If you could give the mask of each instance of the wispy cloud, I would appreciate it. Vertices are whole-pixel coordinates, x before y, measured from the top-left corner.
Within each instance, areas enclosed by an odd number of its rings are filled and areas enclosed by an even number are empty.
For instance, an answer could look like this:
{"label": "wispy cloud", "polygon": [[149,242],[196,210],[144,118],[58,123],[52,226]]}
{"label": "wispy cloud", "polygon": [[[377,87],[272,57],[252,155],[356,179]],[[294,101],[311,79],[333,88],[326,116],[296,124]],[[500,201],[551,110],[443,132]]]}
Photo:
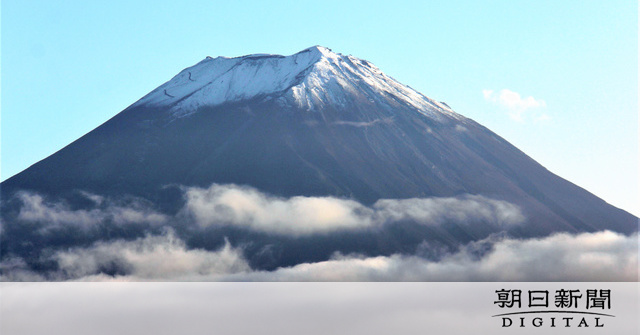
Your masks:
{"label": "wispy cloud", "polygon": [[327,232],[342,229],[353,229],[372,225],[371,216],[372,210],[355,201],[351,200],[328,197],[306,197],[300,196],[289,198],[283,198],[267,195],[253,188],[234,185],[219,185],[215,184],[207,189],[192,187],[185,190],[186,203],[182,213],[193,217],[200,226],[217,225],[231,225],[240,226],[263,232],[290,235],[301,235]]}
{"label": "wispy cloud", "polygon": [[161,224],[167,221],[168,217],[153,210],[141,200],[134,200],[125,205],[113,203],[100,196],[87,193],[82,193],[86,198],[94,202],[96,207],[89,209],[72,209],[66,204],[62,202],[52,202],[46,201],[44,197],[38,194],[27,192],[21,192],[16,195],[22,203],[18,216],[19,220],[34,222],[40,222],[44,224],[43,229],[47,230],[59,228],[63,226],[71,226],[83,229],[89,229],[102,222],[108,221],[117,225],[146,223],[153,224]]}
{"label": "wispy cloud", "polygon": [[279,269],[273,272],[260,272],[242,273],[228,277],[235,280],[280,281],[636,281],[638,277],[638,235],[626,236],[607,231],[595,233],[585,233],[577,235],[559,234],[544,238],[523,240],[505,239],[493,244],[492,250],[479,259],[471,246],[437,261],[431,261],[415,256],[401,255],[366,257],[336,255],[333,259],[324,262],[300,264],[292,267]]}
{"label": "wispy cloud", "polygon": [[[422,248],[417,248],[414,254],[400,254],[372,257],[336,254],[328,260],[314,263],[304,263],[271,271],[262,271],[251,268],[242,248],[234,247],[228,242],[219,250],[190,248],[182,238],[189,239],[189,233],[181,238],[165,229],[160,235],[151,235],[148,230],[145,237],[94,241],[80,246],[66,246],[60,249],[50,248],[38,256],[37,264],[54,264],[46,270],[37,273],[31,269],[33,259],[23,259],[18,255],[5,255],[0,264],[0,280],[198,280],[303,281],[307,280],[356,281],[618,281],[637,280],[638,235],[626,236],[608,231],[575,235],[561,234],[535,239],[516,239],[493,236],[485,240],[471,243],[455,252],[445,251],[436,259],[420,257]],[[488,222],[503,228],[522,223],[525,218],[518,207],[508,202],[475,195],[445,198],[383,199],[368,207],[352,200],[329,197],[276,197],[248,187],[215,184],[208,188],[184,188],[185,206],[176,217],[159,214],[143,205],[127,207],[98,196],[88,197],[99,207],[91,210],[73,210],[61,203],[51,202],[36,194],[23,193],[18,196],[23,205],[18,215],[20,220],[43,222],[49,227],[75,226],[90,227],[105,220],[121,223],[157,223],[190,220],[194,227],[233,226],[289,238],[347,230],[376,229],[382,226],[407,222],[430,226],[454,223],[460,226]],[[423,240],[425,250],[434,246]]]}
{"label": "wispy cloud", "polygon": [[379,123],[384,123],[388,124],[393,123],[393,119],[391,118],[387,118],[383,119],[376,119],[368,122],[364,122],[342,121],[336,121],[332,123],[336,125],[341,125],[357,127],[369,127],[375,125]]}
{"label": "wispy cloud", "polygon": [[[61,280],[107,280],[146,281],[151,280],[196,281],[636,281],[638,277],[638,235],[627,236],[607,231],[574,235],[564,233],[537,239],[499,239],[495,241],[481,241],[492,245],[488,251],[478,256],[476,242],[435,262],[415,256],[395,254],[390,256],[364,257],[356,255],[334,255],[330,260],[313,263],[305,263],[270,271],[253,271],[243,257],[241,249],[232,247],[228,242],[220,250],[210,251],[198,249],[187,249],[183,241],[169,233],[159,236],[150,236],[132,241],[99,242],[90,247],[60,251],[51,256],[51,260],[57,263],[59,269],[52,277]],[[11,259],[0,264],[5,274],[2,280],[43,280],[41,276],[21,267],[21,260]],[[105,274],[104,269],[111,269],[112,275]],[[14,267],[14,272],[5,272],[10,267]]]}
{"label": "wispy cloud", "polygon": [[[537,99],[531,96],[525,97],[527,98],[522,97],[520,93],[512,91],[508,89],[503,89],[498,92],[488,89],[482,91],[485,100],[503,107],[507,109],[511,118],[516,121],[520,122],[524,121],[525,114],[528,110],[546,107],[546,102],[541,99]],[[548,121],[549,116],[545,114],[545,117]]]}
{"label": "wispy cloud", "polygon": [[[214,251],[187,248],[184,242],[169,231],[162,235],[156,236],[149,236],[131,241],[120,240],[108,242],[97,242],[93,246],[85,248],[73,248],[56,252],[50,257],[50,261],[55,262],[58,268],[55,272],[47,274],[46,280],[134,280],[140,281],[159,280],[164,281],[169,280],[182,281],[199,280],[203,278],[212,279],[222,275],[228,275],[240,272],[249,272],[250,268],[240,249],[232,248],[228,241],[221,249]],[[4,280],[45,280],[41,274],[31,272],[25,269],[25,264],[20,259],[12,258],[0,264],[0,268],[5,274]]]}
{"label": "wispy cloud", "polygon": [[373,206],[377,220],[381,222],[414,221],[422,224],[435,226],[448,222],[453,222],[465,225],[481,221],[491,222],[498,226],[504,227],[523,223],[526,219],[517,206],[505,201],[497,200],[478,195],[468,195],[457,198],[448,197],[443,198],[384,199],[377,201]]}
{"label": "wispy cloud", "polygon": [[281,198],[268,195],[252,188],[233,185],[219,185],[215,184],[207,189],[192,187],[185,190],[186,203],[182,214],[190,216],[201,226],[218,225],[235,225],[267,233],[296,236],[330,232],[339,230],[364,228],[408,220],[421,224],[434,226],[447,222],[466,224],[479,221],[492,222],[499,226],[509,225],[522,223],[525,219],[518,207],[505,201],[492,199],[477,195],[470,195],[454,198],[381,199],[369,207],[352,200],[329,197],[301,197]]}

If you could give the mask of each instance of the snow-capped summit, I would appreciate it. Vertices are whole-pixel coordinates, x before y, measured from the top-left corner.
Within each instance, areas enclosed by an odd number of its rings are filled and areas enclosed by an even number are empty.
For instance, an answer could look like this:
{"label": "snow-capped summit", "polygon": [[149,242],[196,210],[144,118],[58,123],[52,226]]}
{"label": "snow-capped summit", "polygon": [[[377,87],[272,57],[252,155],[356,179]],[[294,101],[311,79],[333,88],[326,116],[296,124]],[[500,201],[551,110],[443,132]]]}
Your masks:
{"label": "snow-capped summit", "polygon": [[314,46],[289,56],[266,54],[255,54],[232,58],[222,57],[208,57],[197,64],[184,70],[137,102],[134,106],[144,105],[151,106],[168,106],[174,116],[181,117],[195,112],[201,107],[219,105],[226,102],[233,102],[262,97],[269,99],[280,99],[281,103],[293,104],[308,110],[315,110],[327,105],[345,105],[357,99],[358,105],[377,104],[393,108],[402,103],[413,107],[437,119],[441,112],[457,117],[448,106],[431,99],[389,77],[368,61],[334,52],[323,46]]}

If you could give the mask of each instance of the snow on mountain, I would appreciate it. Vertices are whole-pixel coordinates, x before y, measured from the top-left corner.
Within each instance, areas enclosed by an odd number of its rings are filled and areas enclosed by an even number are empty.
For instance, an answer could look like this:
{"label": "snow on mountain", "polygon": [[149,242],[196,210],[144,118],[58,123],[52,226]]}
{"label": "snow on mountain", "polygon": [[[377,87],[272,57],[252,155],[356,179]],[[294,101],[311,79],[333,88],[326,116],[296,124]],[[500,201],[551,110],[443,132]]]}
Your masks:
{"label": "snow on mountain", "polygon": [[464,119],[444,104],[431,99],[386,75],[368,61],[336,53],[325,47],[315,46],[290,56],[263,54],[255,54],[234,58],[220,57],[214,58],[208,57],[197,64],[182,71],[176,76],[141,99],[131,107],[142,105],[153,106],[170,106],[171,113],[176,117],[182,117],[197,111],[201,106],[215,106],[227,102],[232,102],[261,97],[272,99],[276,93],[280,103],[291,104],[310,110],[317,110],[327,105],[343,105],[356,98],[360,105],[376,103],[393,110],[399,104],[409,105],[428,115],[434,119],[438,119],[444,114],[457,119]]}

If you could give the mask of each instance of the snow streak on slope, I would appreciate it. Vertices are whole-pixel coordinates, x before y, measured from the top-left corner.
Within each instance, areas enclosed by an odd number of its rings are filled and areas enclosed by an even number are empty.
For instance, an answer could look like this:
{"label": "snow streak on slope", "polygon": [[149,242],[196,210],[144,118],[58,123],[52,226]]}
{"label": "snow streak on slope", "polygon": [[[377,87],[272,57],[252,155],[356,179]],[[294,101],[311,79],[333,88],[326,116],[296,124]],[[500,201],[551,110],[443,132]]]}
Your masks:
{"label": "snow streak on slope", "polygon": [[392,108],[402,105],[408,105],[436,119],[444,113],[457,119],[463,119],[444,104],[431,99],[387,76],[369,62],[350,56],[344,56],[321,46],[315,46],[290,56],[259,54],[233,58],[220,57],[214,58],[209,57],[195,65],[182,71],[168,82],[162,85],[133,105],[170,106],[174,116],[179,117],[194,113],[199,107],[219,105],[223,103],[239,101],[260,97],[267,99],[278,98],[280,103],[293,104],[309,110],[318,110],[327,105],[340,106],[355,103],[366,106],[375,103]]}

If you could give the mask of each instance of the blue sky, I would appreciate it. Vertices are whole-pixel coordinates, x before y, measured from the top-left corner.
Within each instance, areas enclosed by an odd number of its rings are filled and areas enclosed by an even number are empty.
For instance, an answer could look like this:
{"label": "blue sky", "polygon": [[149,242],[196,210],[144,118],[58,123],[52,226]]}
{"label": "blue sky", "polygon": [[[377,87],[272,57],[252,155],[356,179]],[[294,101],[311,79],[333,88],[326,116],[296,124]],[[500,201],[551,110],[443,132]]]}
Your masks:
{"label": "blue sky", "polygon": [[620,207],[640,215],[638,192],[638,70],[637,1],[398,1],[392,2],[347,1],[151,1],[27,1],[7,0],[2,2],[1,97],[1,180],[6,179],[82,136],[182,70],[208,56],[237,56],[253,53],[274,53],[288,55],[317,44],[371,61],[387,74],[433,98],[447,103],[456,111],[475,120],[493,130],[552,171]]}

